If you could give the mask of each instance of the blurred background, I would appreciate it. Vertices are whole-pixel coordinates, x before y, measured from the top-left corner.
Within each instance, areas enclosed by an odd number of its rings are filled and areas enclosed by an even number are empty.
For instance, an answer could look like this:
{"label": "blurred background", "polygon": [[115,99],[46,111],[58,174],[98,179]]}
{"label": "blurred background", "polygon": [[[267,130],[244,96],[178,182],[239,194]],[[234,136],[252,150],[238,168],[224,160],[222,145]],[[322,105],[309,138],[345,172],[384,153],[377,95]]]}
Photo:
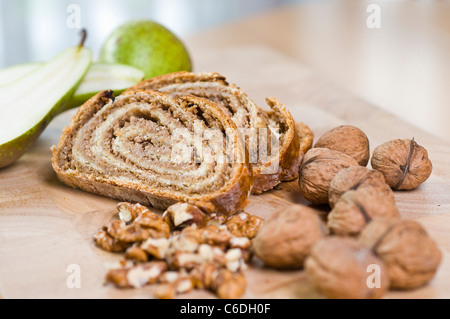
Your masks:
{"label": "blurred background", "polygon": [[184,38],[200,30],[243,17],[291,3],[299,3],[303,0],[0,0],[0,67],[28,61],[39,61],[46,60],[69,46],[77,43],[79,29],[69,27],[66,23],[74,9],[73,5],[77,5],[80,11],[80,22],[82,27],[88,29],[88,39],[86,43],[96,54],[102,43],[111,31],[129,19],[140,18],[151,19],[161,23],[171,30],[180,37]]}
{"label": "blurred background", "polygon": [[[310,67],[321,77],[437,136],[450,140],[450,0],[126,0],[0,0],[0,67],[26,62],[47,60],[69,46],[77,44],[79,29],[68,27],[67,22],[72,4],[80,8],[81,26],[88,29],[88,39],[86,45],[92,49],[95,57],[102,42],[113,29],[131,18],[148,18],[162,23],[180,37],[190,49],[200,50],[204,47],[220,47],[245,44],[256,44],[268,46]],[[367,7],[375,3],[380,10],[381,24],[378,28],[370,28],[367,23],[369,14]]]}

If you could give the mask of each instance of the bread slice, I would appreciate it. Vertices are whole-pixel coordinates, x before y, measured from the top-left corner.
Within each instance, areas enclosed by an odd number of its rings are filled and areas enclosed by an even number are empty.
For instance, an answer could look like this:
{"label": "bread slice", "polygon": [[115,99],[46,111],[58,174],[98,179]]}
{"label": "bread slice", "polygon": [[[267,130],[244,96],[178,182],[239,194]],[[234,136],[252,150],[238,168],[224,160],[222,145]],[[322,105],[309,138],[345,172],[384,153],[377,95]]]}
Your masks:
{"label": "bread slice", "polygon": [[80,107],[68,126],[64,129],[58,145],[52,147],[52,165],[60,180],[69,186],[122,201],[137,202],[163,210],[175,202],[212,202],[217,212],[230,215],[242,208],[247,204],[253,182],[251,166],[248,161],[245,145],[239,138],[237,128],[233,121],[221,111],[217,105],[207,100],[193,96],[187,96],[172,98],[161,92],[149,90],[136,90],[114,97],[112,91],[104,91],[97,94]]}
{"label": "bread slice", "polygon": [[314,134],[310,128],[309,126],[302,122],[298,121],[294,124],[296,125],[296,130],[300,140],[300,152],[303,158],[303,155],[312,147],[314,139]]}
{"label": "bread slice", "polygon": [[192,95],[205,98],[219,105],[222,111],[231,118],[241,132],[241,136],[246,139],[246,143],[250,156],[250,161],[253,166],[254,184],[252,190],[252,194],[258,194],[271,189],[282,181],[292,180],[298,177],[298,167],[301,160],[300,140],[295,123],[289,111],[276,99],[272,97],[265,99],[270,109],[266,111],[257,106],[242,89],[233,84],[229,84],[223,76],[217,73],[195,73],[182,71],[156,77],[140,82],[129,90],[144,89],[158,90],[173,96]]}

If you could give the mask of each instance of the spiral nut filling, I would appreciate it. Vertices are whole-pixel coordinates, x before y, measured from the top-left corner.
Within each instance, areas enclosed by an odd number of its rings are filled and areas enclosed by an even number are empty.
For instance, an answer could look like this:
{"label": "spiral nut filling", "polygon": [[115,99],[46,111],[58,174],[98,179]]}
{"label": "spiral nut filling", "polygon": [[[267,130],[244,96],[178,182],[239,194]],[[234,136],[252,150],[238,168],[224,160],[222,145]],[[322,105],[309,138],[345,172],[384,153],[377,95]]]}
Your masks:
{"label": "spiral nut filling", "polygon": [[222,213],[230,214],[245,206],[252,183],[251,170],[246,158],[245,147],[238,137],[236,127],[214,104],[206,100],[190,96],[172,98],[160,92],[154,91],[136,91],[121,95],[115,98],[106,91],[98,94],[82,106],[63,133],[58,147],[53,147],[53,166],[61,180],[71,186],[81,188],[87,191],[126,201],[137,202],[163,209],[177,201],[210,201]]}
{"label": "spiral nut filling", "polygon": [[[300,158],[300,150],[304,151],[311,146],[300,147],[300,137],[297,131],[297,126],[288,110],[276,99],[272,97],[265,99],[271,111],[260,109],[251,98],[242,90],[235,85],[227,83],[225,78],[217,73],[201,73],[177,72],[145,80],[128,90],[145,89],[157,90],[175,96],[192,95],[207,99],[218,105],[223,112],[233,120],[247,144],[250,161],[253,165],[253,172],[255,179],[252,191],[256,195],[272,188],[281,182],[297,178]],[[302,134],[312,135],[308,127],[302,124]],[[309,143],[313,143],[308,139],[303,139]]]}

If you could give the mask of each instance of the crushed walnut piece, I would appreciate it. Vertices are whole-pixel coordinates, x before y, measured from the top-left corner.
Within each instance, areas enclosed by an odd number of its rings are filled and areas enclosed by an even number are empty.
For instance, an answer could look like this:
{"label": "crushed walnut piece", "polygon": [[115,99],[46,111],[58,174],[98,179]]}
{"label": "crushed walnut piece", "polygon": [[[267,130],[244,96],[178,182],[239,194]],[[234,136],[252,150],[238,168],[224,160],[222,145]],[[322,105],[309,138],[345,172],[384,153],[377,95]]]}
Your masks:
{"label": "crushed walnut piece", "polygon": [[151,261],[151,262],[140,264],[135,264],[131,266],[118,268],[114,268],[109,270],[106,276],[106,281],[114,284],[120,288],[139,288],[152,283],[156,282],[158,278],[163,272],[167,270],[167,266],[165,262],[159,261]]}
{"label": "crushed walnut piece", "polygon": [[128,248],[129,247],[129,243],[123,242],[116,239],[109,235],[107,231],[107,227],[103,227],[103,228],[97,231],[93,236],[94,242],[99,246],[106,251],[111,252],[121,252]]}
{"label": "crushed walnut piece", "polygon": [[119,216],[121,220],[127,223],[132,221],[134,220],[140,215],[144,213],[150,212],[150,210],[146,207],[138,203],[134,204],[127,202],[121,202],[117,204],[118,213],[119,211]]}
{"label": "crushed walnut piece", "polygon": [[149,259],[148,255],[144,249],[137,244],[133,244],[133,245],[127,248],[125,252],[125,258],[129,260],[133,260],[139,262],[147,262]]}
{"label": "crushed walnut piece", "polygon": [[242,295],[245,291],[247,284],[245,276],[240,272],[233,272],[214,263],[205,263],[196,268],[192,272],[192,277],[195,286],[199,288],[206,288],[216,293],[219,298],[226,299],[233,299]]}
{"label": "crushed walnut piece", "polygon": [[180,278],[173,282],[158,285],[154,292],[154,296],[159,299],[173,299],[177,295],[190,292],[194,289],[193,279],[189,277]]}
{"label": "crushed walnut piece", "polygon": [[173,227],[185,227],[189,225],[194,225],[197,227],[201,227],[205,226],[208,221],[208,215],[206,214],[198,207],[188,203],[177,203],[172,205],[164,212],[163,217],[167,224]]}
{"label": "crushed walnut piece", "polygon": [[112,221],[94,234],[94,242],[101,248],[107,251],[124,253],[124,261],[119,267],[110,269],[106,276],[106,282],[121,288],[137,288],[155,283],[154,298],[169,299],[196,289],[207,289],[213,292],[220,298],[239,298],[246,290],[246,280],[243,272],[252,258],[251,248],[252,240],[263,221],[261,218],[244,212],[228,217],[215,213],[212,204],[203,202],[193,203],[177,203],[171,206],[162,214],[155,213],[143,205],[122,202],[117,205],[120,219]]}
{"label": "crushed walnut piece", "polygon": [[263,221],[263,219],[257,216],[253,215],[243,212],[242,212],[228,218],[225,224],[233,236],[240,237],[246,237],[250,239],[255,237]]}
{"label": "crushed walnut piece", "polygon": [[147,229],[143,228],[138,224],[132,224],[128,225],[123,221],[119,220],[115,220],[108,225],[107,229],[107,233],[112,237],[118,241],[128,243],[133,243],[137,242],[142,241],[150,237],[150,233]]}

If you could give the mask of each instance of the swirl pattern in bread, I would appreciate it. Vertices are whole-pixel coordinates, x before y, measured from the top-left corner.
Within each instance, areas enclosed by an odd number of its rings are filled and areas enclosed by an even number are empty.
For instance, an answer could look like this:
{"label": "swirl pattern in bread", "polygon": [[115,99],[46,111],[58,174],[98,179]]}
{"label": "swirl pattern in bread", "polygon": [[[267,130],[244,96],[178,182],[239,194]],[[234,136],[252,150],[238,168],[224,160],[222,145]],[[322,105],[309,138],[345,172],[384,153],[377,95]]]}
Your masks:
{"label": "swirl pattern in bread", "polygon": [[[217,212],[229,215],[242,208],[247,204],[253,182],[252,171],[245,145],[238,136],[236,125],[217,105],[205,99],[193,96],[170,97],[163,93],[151,90],[130,90],[114,98],[111,91],[100,92],[80,107],[68,127],[65,128],[57,146],[53,147],[52,165],[60,180],[70,186],[94,193],[123,201],[136,202],[164,210],[173,203],[205,201],[213,204]],[[209,139],[193,139],[193,132],[211,132]]]}
{"label": "swirl pattern in bread", "polygon": [[[195,73],[182,71],[156,77],[143,81],[132,87],[130,91],[138,89],[148,89],[157,90],[173,96],[192,95],[205,98],[217,104],[225,114],[231,118],[245,139],[253,168],[254,182],[252,193],[258,194],[271,189],[281,182],[292,180],[298,177],[298,168],[302,155],[300,141],[296,125],[289,111],[276,98],[270,97],[265,100],[271,110],[264,110],[257,106],[253,100],[241,89],[235,85],[227,82],[224,76],[217,73]],[[250,136],[256,134],[258,142],[252,142]]]}

